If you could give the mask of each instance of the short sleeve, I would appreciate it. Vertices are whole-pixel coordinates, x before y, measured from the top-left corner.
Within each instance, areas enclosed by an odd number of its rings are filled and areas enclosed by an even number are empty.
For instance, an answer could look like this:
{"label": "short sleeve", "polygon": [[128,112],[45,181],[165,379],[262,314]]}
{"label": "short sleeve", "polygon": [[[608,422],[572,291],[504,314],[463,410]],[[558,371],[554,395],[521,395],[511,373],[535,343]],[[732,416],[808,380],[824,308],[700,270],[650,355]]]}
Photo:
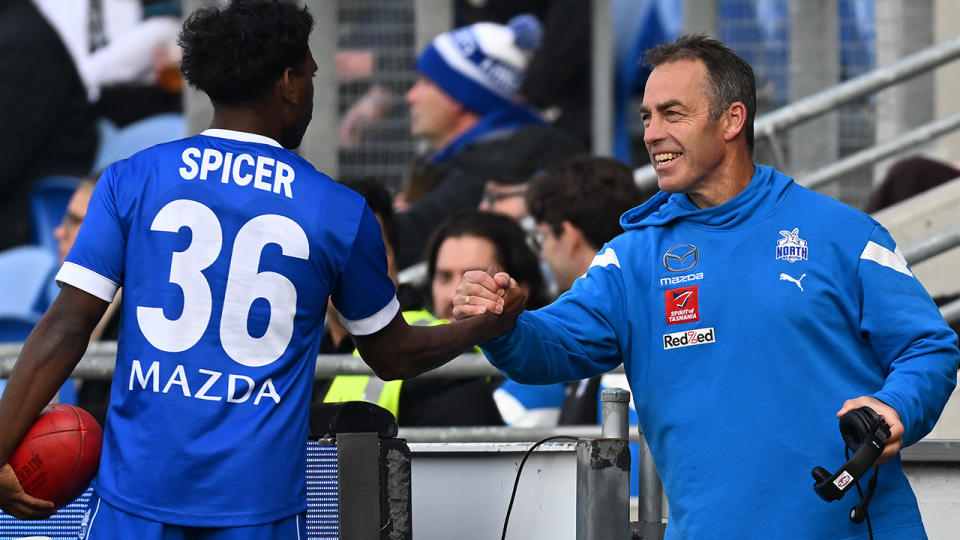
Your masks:
{"label": "short sleeve", "polygon": [[340,321],[352,335],[366,335],[374,333],[386,326],[395,316],[399,310],[395,286],[387,272],[386,255],[379,224],[370,208],[364,203],[363,209],[356,236],[341,271],[333,288],[332,299],[334,305],[340,313]]}
{"label": "short sleeve", "polygon": [[58,283],[71,285],[109,302],[113,300],[114,296],[122,281],[124,269],[124,253],[126,240],[118,210],[115,167],[111,166],[103,174],[93,190],[85,218],[78,232],[76,240],[56,278]]}

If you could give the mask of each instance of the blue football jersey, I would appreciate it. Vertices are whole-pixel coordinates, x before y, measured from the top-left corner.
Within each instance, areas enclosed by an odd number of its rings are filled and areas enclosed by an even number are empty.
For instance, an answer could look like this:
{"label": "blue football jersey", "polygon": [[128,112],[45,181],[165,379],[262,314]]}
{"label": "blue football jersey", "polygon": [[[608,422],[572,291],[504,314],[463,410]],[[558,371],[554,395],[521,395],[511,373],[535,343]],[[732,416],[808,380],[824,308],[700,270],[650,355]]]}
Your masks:
{"label": "blue football jersey", "polygon": [[265,136],[222,130],[208,130],[200,135],[153,147],[108,167],[96,186],[83,225],[57,279],[109,301],[122,285],[122,317],[116,365],[96,490],[108,503],[133,514],[172,524],[222,527],[263,523],[301,512],[306,508],[305,465],[308,414],[315,364],[328,298],[332,299],[347,327],[354,334],[371,334],[386,326],[398,311],[394,285],[386,273],[386,259],[378,222],[362,197],[314,169],[309,163]]}

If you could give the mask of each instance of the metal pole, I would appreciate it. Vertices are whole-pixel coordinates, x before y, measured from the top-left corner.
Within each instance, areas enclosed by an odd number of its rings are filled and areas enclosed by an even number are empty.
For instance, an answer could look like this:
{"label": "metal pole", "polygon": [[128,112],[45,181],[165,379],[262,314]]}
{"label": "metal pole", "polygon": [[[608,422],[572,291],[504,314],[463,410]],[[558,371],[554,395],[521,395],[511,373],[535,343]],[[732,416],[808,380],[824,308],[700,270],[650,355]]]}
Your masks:
{"label": "metal pole", "polygon": [[444,32],[451,30],[454,22],[453,7],[454,2],[430,0],[413,0],[415,25],[414,43],[416,55],[420,53],[435,37]]}
{"label": "metal pole", "polygon": [[[112,377],[117,353],[117,342],[95,342],[90,344],[84,356],[74,371],[72,376],[77,377],[99,379],[108,379]],[[436,369],[420,375],[422,377],[454,377],[501,376],[500,372],[490,364],[482,354],[467,353]],[[314,373],[317,378],[329,378],[338,375],[373,375],[372,371],[360,357],[346,354],[319,355]],[[15,342],[14,344],[0,344],[0,377],[8,377],[23,345]],[[611,373],[624,373],[622,365],[609,372]]]}
{"label": "metal pole", "polygon": [[609,388],[602,391],[601,395],[602,409],[602,437],[624,439],[628,438],[628,405],[630,398],[630,392],[619,388]]}
{"label": "metal pole", "polygon": [[956,224],[944,230],[939,231],[921,240],[907,246],[901,251],[908,263],[913,264],[920,262],[933,257],[954,247],[960,245],[960,224]]}
{"label": "metal pole", "polygon": [[[840,82],[839,39],[837,0],[791,0],[789,4],[790,38],[789,83],[791,101],[796,101],[832,86]],[[810,170],[831,163],[837,159],[839,142],[839,115],[835,112],[821,115],[815,119],[793,128],[785,139],[790,145],[788,163],[780,162],[775,165],[778,169],[790,171]]]}
{"label": "metal pole", "polygon": [[710,37],[716,37],[718,33],[717,25],[719,0],[688,0],[683,3],[683,13],[684,33],[691,34],[697,33],[706,35]]}
{"label": "metal pole", "polygon": [[309,46],[318,66],[314,79],[313,117],[308,126],[301,143],[297,151],[320,171],[334,178],[338,176],[337,137],[339,123],[338,112],[338,88],[336,77],[335,59],[338,47],[337,39],[338,11],[339,2],[327,0],[302,0],[310,11],[314,18],[314,27],[308,41]]}
{"label": "metal pole", "polygon": [[[755,136],[758,138],[802,122],[845,103],[942,65],[960,57],[960,35],[912,55],[892,64],[875,70],[776,110],[757,119],[755,123]],[[651,165],[635,170],[634,179],[640,187],[656,186],[656,175]]]}
{"label": "metal pole", "polygon": [[577,540],[626,540],[630,534],[629,511],[629,479],[630,457],[627,435],[627,421],[629,392],[618,388],[611,388],[601,392],[602,410],[602,439],[579,439],[577,446]]}
{"label": "metal pole", "polygon": [[[464,443],[487,442],[535,442],[549,437],[561,435],[585,439],[594,439],[605,438],[600,425],[566,425],[564,426],[539,427],[478,426],[474,427],[400,427],[398,437],[412,443]],[[634,442],[639,440],[638,432],[633,425],[630,440]]]}
{"label": "metal pole", "polygon": [[[933,44],[934,0],[874,0],[876,65],[882,67]],[[875,100],[875,138],[877,142],[886,141],[909,129],[915,128],[934,119],[934,78],[932,72],[917,75],[896,86],[877,93]],[[880,159],[874,164],[877,171],[885,170],[890,166],[892,159]]]}
{"label": "metal pole", "polygon": [[944,305],[940,309],[944,318],[950,325],[960,321],[960,300],[955,300]]}
{"label": "metal pole", "polygon": [[639,513],[638,520],[642,540],[663,539],[665,532],[665,526],[662,522],[663,511],[662,507],[663,493],[662,484],[645,439],[641,434],[639,446]]}
{"label": "metal pole", "polygon": [[[192,87],[185,82],[182,94],[184,111],[187,127],[187,136],[192,136],[201,132],[210,126],[213,116],[213,109],[212,104],[206,94]],[[214,0],[186,0],[183,5],[183,13],[185,18],[198,9],[209,6],[215,5]]]}
{"label": "metal pole", "polygon": [[608,156],[612,154],[613,148],[614,81],[614,73],[613,54],[614,48],[611,28],[613,28],[611,0],[593,0],[591,36],[592,58],[592,114],[593,122],[592,131],[593,151],[595,155]]}
{"label": "metal pole", "polygon": [[799,183],[807,187],[812,188],[828,183],[855,169],[868,165],[879,159],[891,156],[927,142],[943,134],[957,129],[960,125],[960,113],[956,113],[948,117],[925,125],[911,131],[897,138],[871,147],[851,155],[833,164],[816,171],[799,179]]}

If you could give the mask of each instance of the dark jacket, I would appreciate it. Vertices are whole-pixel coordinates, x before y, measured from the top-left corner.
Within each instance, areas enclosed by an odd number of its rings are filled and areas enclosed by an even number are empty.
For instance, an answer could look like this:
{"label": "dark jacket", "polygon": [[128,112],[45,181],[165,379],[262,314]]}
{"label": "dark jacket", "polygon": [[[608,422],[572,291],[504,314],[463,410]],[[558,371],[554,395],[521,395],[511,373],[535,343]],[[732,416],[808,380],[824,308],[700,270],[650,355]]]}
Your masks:
{"label": "dark jacket", "polygon": [[419,199],[407,210],[394,215],[399,238],[396,252],[398,268],[403,269],[423,260],[427,240],[435,227],[448,216],[463,210],[477,208],[481,200],[485,183],[490,180],[512,183],[528,179],[536,172],[553,163],[585,151],[578,141],[560,129],[547,125],[528,125],[511,132],[499,132],[469,145],[447,162],[440,164],[429,164],[423,174],[439,174],[439,180],[434,188]]}

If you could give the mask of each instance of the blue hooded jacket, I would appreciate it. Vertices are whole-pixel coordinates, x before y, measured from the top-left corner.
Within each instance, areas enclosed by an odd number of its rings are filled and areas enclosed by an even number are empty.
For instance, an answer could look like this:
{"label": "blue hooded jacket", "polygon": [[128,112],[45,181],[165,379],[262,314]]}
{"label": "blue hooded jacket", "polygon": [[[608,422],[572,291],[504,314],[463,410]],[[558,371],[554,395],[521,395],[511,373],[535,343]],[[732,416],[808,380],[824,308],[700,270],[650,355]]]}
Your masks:
{"label": "blue hooded jacket", "polygon": [[[888,232],[868,215],[802,187],[770,167],[758,166],[750,184],[733,199],[715,208],[699,209],[683,194],[660,193],[621,217],[625,232],[604,246],[585,275],[552,305],[521,314],[513,331],[481,346],[492,363],[514,380],[528,384],[583,379],[624,364],[643,428],[670,504],[667,539],[732,538],[867,538],[867,527],[847,519],[857,495],[829,505],[816,496],[810,471],[816,464],[834,471],[844,463],[844,448],[835,415],[845,400],[870,394],[896,409],[905,427],[904,446],[914,443],[932,429],[955,385],[958,359],[957,339],[918,280],[912,274]],[[898,457],[882,466],[869,514],[878,538],[925,538],[917,504]]]}

